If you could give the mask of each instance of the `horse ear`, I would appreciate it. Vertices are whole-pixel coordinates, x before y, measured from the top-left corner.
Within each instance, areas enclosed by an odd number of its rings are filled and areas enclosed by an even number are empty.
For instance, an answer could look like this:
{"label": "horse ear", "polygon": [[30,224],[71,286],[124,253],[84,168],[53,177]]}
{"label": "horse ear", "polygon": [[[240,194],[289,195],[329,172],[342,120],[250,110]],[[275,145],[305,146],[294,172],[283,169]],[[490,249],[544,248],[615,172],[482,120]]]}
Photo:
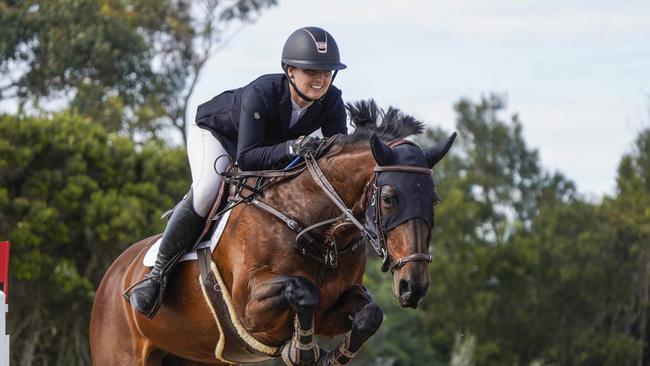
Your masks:
{"label": "horse ear", "polygon": [[425,150],[426,155],[429,167],[432,168],[444,157],[451,147],[455,140],[457,133],[455,132],[448,137],[446,141],[440,141],[430,148]]}
{"label": "horse ear", "polygon": [[389,165],[391,152],[391,148],[380,140],[374,132],[371,136],[370,141],[371,151],[375,160],[379,166]]}

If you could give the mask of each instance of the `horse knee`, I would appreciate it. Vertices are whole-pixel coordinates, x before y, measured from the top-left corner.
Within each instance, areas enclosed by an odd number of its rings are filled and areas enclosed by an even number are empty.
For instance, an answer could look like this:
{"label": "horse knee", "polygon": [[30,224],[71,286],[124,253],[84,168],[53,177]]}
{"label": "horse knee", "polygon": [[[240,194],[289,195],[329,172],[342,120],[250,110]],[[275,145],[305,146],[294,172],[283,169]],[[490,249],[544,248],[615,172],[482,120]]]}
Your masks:
{"label": "horse knee", "polygon": [[373,335],[380,327],[383,321],[383,312],[376,303],[369,303],[355,315],[353,326],[353,331],[365,338]]}
{"label": "horse knee", "polygon": [[303,277],[292,277],[287,280],[284,292],[285,298],[289,304],[295,311],[300,313],[306,311],[313,312],[319,301],[319,294],[317,289],[310,281]]}

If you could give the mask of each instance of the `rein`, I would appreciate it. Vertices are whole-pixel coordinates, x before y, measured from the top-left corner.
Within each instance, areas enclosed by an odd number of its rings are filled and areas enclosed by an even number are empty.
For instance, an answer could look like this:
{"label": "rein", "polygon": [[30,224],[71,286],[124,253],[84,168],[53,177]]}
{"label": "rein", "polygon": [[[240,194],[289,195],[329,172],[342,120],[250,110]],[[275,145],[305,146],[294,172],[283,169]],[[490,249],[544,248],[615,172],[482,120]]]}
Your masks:
{"label": "rein", "polygon": [[[374,223],[376,234],[368,230],[353,214],[326,178],[317,161],[318,157],[324,155],[335,140],[336,135],[323,143],[314,156],[310,154],[300,164],[290,171],[278,171],[274,170],[260,171],[233,171],[221,173],[229,183],[238,185],[237,196],[233,201],[231,208],[240,203],[245,202],[261,209],[280,219],[293,231],[297,233],[295,243],[299,252],[330,268],[336,268],[339,255],[351,253],[360,246],[362,238],[367,240],[379,257],[383,258],[382,271],[386,272],[390,268],[392,272],[401,268],[409,262],[422,261],[431,262],[432,258],[430,254],[416,253],[391,261],[387,248],[385,235],[381,222],[381,213],[379,202],[379,190],[376,183],[379,176],[382,172],[400,172],[426,174],[430,175],[432,171],[428,168],[403,165],[375,166],[373,178],[366,184],[363,197],[367,197],[369,188],[372,187],[372,201],[370,205],[375,207],[376,213]],[[276,178],[286,178],[296,176],[307,169],[316,183],[334,204],[338,207],[342,214],[336,217],[324,220],[304,228],[294,219],[258,199],[257,194],[274,182]],[[309,232],[317,228],[337,223],[336,227],[352,224],[360,231],[361,236],[352,242],[343,250],[337,252],[337,246],[332,234],[335,230],[331,230],[324,242],[316,240]],[[244,180],[255,177],[259,179],[253,188],[246,184]],[[392,146],[410,142],[403,140],[392,142]],[[241,193],[244,187],[253,193],[245,196]],[[305,239],[309,246],[303,244],[301,237]],[[259,182],[265,178],[270,179],[263,183]]]}
{"label": "rein", "polygon": [[[230,209],[243,202],[256,207],[274,216],[285,223],[291,230],[297,233],[295,240],[296,248],[300,254],[308,257],[329,268],[336,268],[339,256],[355,251],[362,243],[361,237],[354,240],[345,248],[338,250],[333,235],[334,230],[330,230],[330,232],[324,240],[318,240],[309,232],[320,227],[340,222],[334,228],[347,224],[344,215],[322,221],[304,228],[299,223],[296,219],[292,218],[257,198],[260,193],[279,179],[294,177],[300,174],[309,167],[309,163],[317,157],[323,156],[331,147],[338,137],[337,135],[323,141],[316,152],[315,157],[311,156],[287,171],[268,170],[262,171],[230,171],[221,174],[225,180],[237,187],[235,197],[230,199],[232,204],[226,209]],[[254,188],[245,182],[250,178],[257,178]],[[252,194],[244,194],[244,189],[248,190]],[[324,271],[320,272],[319,277],[324,276]]]}

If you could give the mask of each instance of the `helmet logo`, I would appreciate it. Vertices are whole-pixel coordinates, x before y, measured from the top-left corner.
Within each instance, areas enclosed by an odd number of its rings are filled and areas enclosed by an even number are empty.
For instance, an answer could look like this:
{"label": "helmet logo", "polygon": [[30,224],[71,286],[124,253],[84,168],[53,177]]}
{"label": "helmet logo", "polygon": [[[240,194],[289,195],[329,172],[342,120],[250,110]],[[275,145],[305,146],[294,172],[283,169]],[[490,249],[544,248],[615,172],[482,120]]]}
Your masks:
{"label": "helmet logo", "polygon": [[303,30],[309,34],[314,42],[316,46],[318,53],[327,53],[327,34],[325,31],[323,35],[324,37],[324,41],[317,41],[315,36],[308,30],[303,28],[302,30]]}

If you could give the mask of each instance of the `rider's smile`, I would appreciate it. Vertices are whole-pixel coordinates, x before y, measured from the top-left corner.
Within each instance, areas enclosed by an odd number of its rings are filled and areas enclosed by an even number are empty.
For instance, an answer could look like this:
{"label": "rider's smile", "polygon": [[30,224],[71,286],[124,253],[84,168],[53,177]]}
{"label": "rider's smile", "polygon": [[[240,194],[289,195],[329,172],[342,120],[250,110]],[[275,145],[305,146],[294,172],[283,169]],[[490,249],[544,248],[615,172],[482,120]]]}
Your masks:
{"label": "rider's smile", "polygon": [[[321,98],[325,95],[332,81],[333,72],[329,70],[316,70],[306,69],[289,66],[288,70],[288,74],[293,80],[297,88],[306,96],[314,100]],[[295,90],[293,86],[291,86],[291,98],[303,108],[312,103],[302,99]]]}

